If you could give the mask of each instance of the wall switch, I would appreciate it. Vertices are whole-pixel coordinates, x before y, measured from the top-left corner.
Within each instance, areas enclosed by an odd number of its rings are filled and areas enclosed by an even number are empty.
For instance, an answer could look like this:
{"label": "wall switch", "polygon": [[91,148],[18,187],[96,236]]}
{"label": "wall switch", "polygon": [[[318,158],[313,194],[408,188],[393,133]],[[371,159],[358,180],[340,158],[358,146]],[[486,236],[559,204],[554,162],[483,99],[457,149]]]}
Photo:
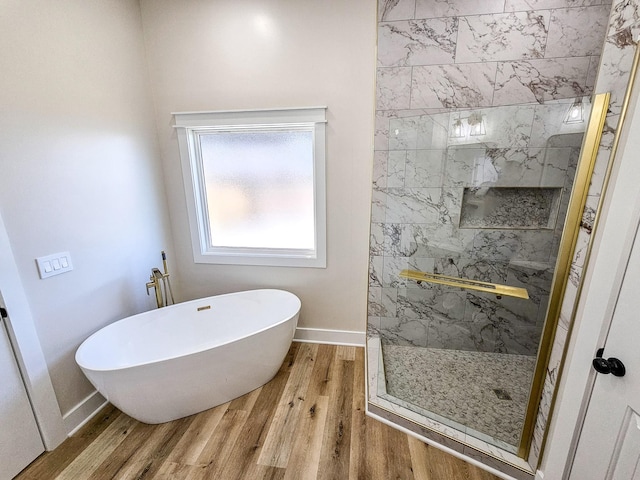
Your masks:
{"label": "wall switch", "polygon": [[69,252],[62,252],[54,254],[36,258],[36,261],[41,279],[67,272],[74,269],[73,268]]}

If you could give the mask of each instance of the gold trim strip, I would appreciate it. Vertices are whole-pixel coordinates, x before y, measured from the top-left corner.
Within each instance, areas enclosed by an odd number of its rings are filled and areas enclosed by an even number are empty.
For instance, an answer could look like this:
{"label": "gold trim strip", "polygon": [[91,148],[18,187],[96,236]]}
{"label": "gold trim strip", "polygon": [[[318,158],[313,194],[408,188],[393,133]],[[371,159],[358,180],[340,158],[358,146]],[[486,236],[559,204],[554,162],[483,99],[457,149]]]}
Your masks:
{"label": "gold trim strip", "polygon": [[524,288],[478,281],[464,278],[453,277],[437,274],[423,272],[412,270],[402,270],[399,276],[421,282],[425,282],[439,284],[466,289],[491,293],[493,294],[514,297],[524,299],[529,299],[528,291]]}
{"label": "gold trim strip", "polygon": [[579,162],[569,203],[568,211],[558,254],[558,259],[551,289],[551,295],[538,353],[537,360],[528,402],[518,455],[525,458],[530,450],[535,423],[543,389],[545,376],[551,352],[566,288],[570,273],[570,269],[580,228],[582,217],[602,135],[611,93],[602,93],[594,96],[590,118],[585,134]]}

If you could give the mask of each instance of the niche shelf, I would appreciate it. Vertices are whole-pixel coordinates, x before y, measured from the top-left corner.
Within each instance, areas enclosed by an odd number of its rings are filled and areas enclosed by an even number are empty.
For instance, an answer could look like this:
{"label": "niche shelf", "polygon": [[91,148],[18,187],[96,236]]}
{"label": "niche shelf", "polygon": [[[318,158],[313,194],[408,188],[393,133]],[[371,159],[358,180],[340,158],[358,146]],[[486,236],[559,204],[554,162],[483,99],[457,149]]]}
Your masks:
{"label": "niche shelf", "polygon": [[465,187],[463,194],[459,228],[490,229],[553,229],[557,219],[562,190],[562,188],[540,187]]}

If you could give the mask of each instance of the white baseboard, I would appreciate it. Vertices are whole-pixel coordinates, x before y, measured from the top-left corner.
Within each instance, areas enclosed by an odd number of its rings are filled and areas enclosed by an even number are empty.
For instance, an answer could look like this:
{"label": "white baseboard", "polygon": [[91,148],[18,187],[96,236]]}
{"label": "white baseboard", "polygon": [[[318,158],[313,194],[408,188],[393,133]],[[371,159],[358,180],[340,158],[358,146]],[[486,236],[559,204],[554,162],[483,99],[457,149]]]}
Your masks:
{"label": "white baseboard", "polygon": [[310,343],[320,343],[338,345],[364,347],[366,340],[366,332],[322,329],[297,327],[294,337],[294,341]]}
{"label": "white baseboard", "polygon": [[95,391],[80,402],[70,411],[63,416],[63,422],[69,436],[73,435],[77,431],[83,426],[92,418],[107,404],[107,402],[98,391]]}

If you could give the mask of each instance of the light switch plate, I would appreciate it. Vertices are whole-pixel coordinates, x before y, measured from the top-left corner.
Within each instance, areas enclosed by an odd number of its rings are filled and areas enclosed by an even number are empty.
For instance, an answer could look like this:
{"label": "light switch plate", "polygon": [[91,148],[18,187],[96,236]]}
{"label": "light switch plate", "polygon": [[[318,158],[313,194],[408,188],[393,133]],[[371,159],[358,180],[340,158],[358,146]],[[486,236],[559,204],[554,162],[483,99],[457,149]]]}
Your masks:
{"label": "light switch plate", "polygon": [[54,254],[36,258],[36,261],[41,279],[67,272],[74,269],[69,252],[61,252]]}

